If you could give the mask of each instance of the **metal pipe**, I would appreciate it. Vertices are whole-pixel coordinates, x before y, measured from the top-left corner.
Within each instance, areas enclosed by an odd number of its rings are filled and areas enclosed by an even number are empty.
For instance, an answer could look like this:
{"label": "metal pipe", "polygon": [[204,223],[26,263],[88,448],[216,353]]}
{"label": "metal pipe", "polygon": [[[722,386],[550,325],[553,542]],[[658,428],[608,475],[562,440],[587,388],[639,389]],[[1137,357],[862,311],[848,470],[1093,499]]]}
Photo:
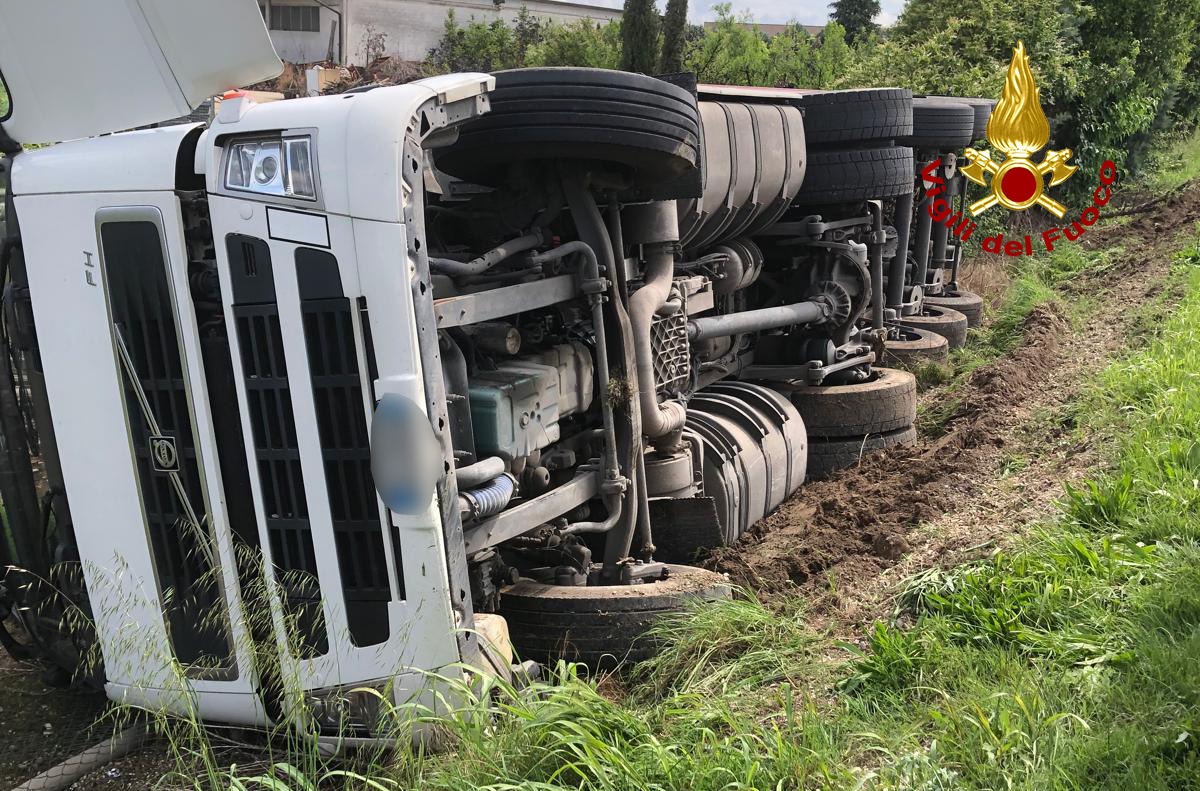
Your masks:
{"label": "metal pipe", "polygon": [[586,533],[607,533],[614,527],[621,516],[623,510],[621,493],[607,494],[602,499],[609,513],[603,521],[584,521],[571,523],[567,525],[560,531],[562,535],[568,535]]}
{"label": "metal pipe", "polygon": [[641,559],[647,562],[651,561],[656,548],[653,543],[648,501],[649,501],[648,482],[645,466],[645,456],[642,452],[638,457],[636,467],[636,480],[638,503],[636,534],[640,542]]}
{"label": "metal pipe", "polygon": [[[958,288],[958,274],[962,258],[963,243],[956,235],[954,243],[954,253],[949,287],[955,292]],[[966,198],[967,184],[965,176],[959,171],[954,180],[957,184],[958,210],[959,217],[966,217]]]}
{"label": "metal pipe", "polygon": [[[614,346],[621,356],[620,375],[628,378],[637,365],[631,348],[633,332],[622,295],[618,290],[617,254],[623,254],[623,250],[614,252],[612,238],[588,185],[589,174],[579,165],[563,167],[561,182],[579,237],[592,248],[605,274],[609,275],[609,288],[613,325],[619,336]],[[619,577],[619,562],[628,555],[636,526],[636,488],[629,485],[629,478],[634,475],[635,459],[642,449],[642,437],[639,408],[613,409],[618,453],[623,465],[618,477],[605,480],[602,484],[603,500],[609,508],[609,517],[602,524],[606,525],[603,574],[607,580]],[[608,382],[601,386],[606,402],[609,397]],[[637,388],[635,381],[629,383],[631,388]],[[606,346],[598,337],[598,346]]]}
{"label": "metal pipe", "polygon": [[[949,237],[949,228],[945,222],[939,222],[933,229],[933,239],[932,262],[935,267],[940,268],[944,267]],[[947,154],[942,157],[941,173],[946,173],[950,166],[953,154]],[[949,179],[946,187],[952,186],[954,179]]]}
{"label": "metal pipe", "polygon": [[493,480],[507,471],[507,465],[503,458],[492,456],[480,460],[472,464],[457,468],[455,472],[460,490],[472,489]]}
{"label": "metal pipe", "polygon": [[883,273],[883,249],[885,242],[885,233],[883,229],[882,212],[882,205],[877,201],[869,201],[868,207],[873,219],[873,231],[869,250],[871,267],[870,271],[872,318],[872,330],[883,330],[884,310]]}
{"label": "metal pipe", "polygon": [[651,326],[655,314],[668,299],[674,273],[674,243],[658,243],[645,246],[646,269],[642,287],[631,295],[629,311],[633,334],[639,402],[643,433],[650,437],[659,437],[681,429],[686,419],[686,409],[682,403],[672,400],[660,403],[657,394]]}
{"label": "metal pipe", "polygon": [[[599,293],[590,293],[589,297],[596,340],[596,375],[600,385],[602,422],[606,436],[605,447],[605,478],[614,479],[620,476],[619,462],[617,456],[614,420],[608,386],[610,375],[603,310],[603,301]],[[571,241],[544,253],[534,256],[535,260],[541,262],[553,260],[577,253],[584,257],[587,270],[586,278],[595,282],[600,281],[600,269],[595,251],[583,241]]]}
{"label": "metal pipe", "polygon": [[509,240],[468,262],[461,262],[443,258],[428,257],[430,270],[453,276],[468,276],[481,274],[497,264],[519,253],[533,249],[543,243],[544,237],[543,231],[539,227],[528,234]]}
{"label": "metal pipe", "polygon": [[908,247],[912,223],[913,193],[907,193],[897,198],[895,220],[897,231],[897,239],[896,254],[891,263],[888,276],[887,295],[887,307],[899,311],[902,304],[905,274],[908,258]]}
{"label": "metal pipe", "polygon": [[923,289],[928,269],[929,251],[932,220],[929,210],[932,200],[927,194],[921,201],[918,207],[917,218],[917,233],[914,250],[915,265],[912,280],[909,285]]}
{"label": "metal pipe", "polygon": [[730,314],[692,319],[688,324],[689,340],[700,341],[715,337],[722,337],[789,326],[822,322],[830,317],[829,305],[820,299]]}

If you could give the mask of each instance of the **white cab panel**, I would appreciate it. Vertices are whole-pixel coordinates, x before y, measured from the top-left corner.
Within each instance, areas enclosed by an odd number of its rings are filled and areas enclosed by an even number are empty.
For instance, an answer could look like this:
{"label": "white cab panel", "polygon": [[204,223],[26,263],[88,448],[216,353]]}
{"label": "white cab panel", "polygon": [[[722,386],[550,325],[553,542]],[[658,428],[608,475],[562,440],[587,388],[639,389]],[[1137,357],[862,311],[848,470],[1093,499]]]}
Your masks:
{"label": "white cab panel", "polygon": [[0,0],[0,69],[10,92],[11,116],[2,123],[10,136],[22,143],[43,143],[87,137],[154,123],[187,114],[209,96],[276,76],[282,69],[255,0]]}

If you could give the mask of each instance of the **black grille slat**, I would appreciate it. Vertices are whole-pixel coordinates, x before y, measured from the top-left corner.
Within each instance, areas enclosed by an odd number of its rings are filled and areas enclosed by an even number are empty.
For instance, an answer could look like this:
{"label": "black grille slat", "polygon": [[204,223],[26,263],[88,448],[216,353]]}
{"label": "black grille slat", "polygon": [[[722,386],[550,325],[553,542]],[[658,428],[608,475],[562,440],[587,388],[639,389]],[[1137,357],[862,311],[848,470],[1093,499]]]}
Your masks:
{"label": "black grille slat", "polygon": [[329,501],[351,636],[356,645],[373,645],[388,639],[387,604],[392,597],[383,552],[382,527],[372,478],[360,474],[364,464],[369,470],[370,448],[367,437],[362,385],[353,340],[351,302],[346,298],[302,300],[305,334]]}
{"label": "black grille slat", "polygon": [[387,639],[389,632],[387,606],[391,598],[391,586],[384,549],[383,526],[370,465],[370,443],[354,324],[355,305],[343,295],[336,259],[324,251],[302,249],[297,251],[297,272],[301,297],[301,311],[329,504],[334,531],[350,635],[356,646],[375,645]]}
{"label": "black grille slat", "polygon": [[291,400],[284,345],[275,293],[269,247],[260,239],[229,234],[227,241],[234,298],[233,310],[238,337],[243,378],[263,500],[268,540],[280,585],[283,590],[291,643],[300,656],[310,658],[328,652],[328,637],[323,617],[319,581]]}
{"label": "black grille slat", "polygon": [[276,568],[282,571],[281,581],[289,606],[289,617],[298,627],[292,639],[305,657],[324,654],[329,647],[322,621],[317,570],[300,463],[300,454],[290,407],[290,392],[282,347],[275,345],[281,338],[277,305],[234,305],[241,348],[250,352],[243,355],[245,382],[250,419],[259,466],[268,534],[273,551],[278,548],[279,553],[273,557]]}
{"label": "black grille slat", "polygon": [[[150,545],[172,646],[179,661],[185,665],[228,666],[231,654],[218,569],[209,562],[216,554],[201,478],[193,428],[194,417],[188,403],[183,357],[161,237],[157,226],[151,221],[113,221],[101,223],[100,234],[104,254],[105,282],[117,348],[124,403]],[[151,453],[151,436],[156,432],[140,405],[139,390],[144,394],[159,434],[170,438],[176,452],[182,497],[172,485],[172,472],[157,469]],[[121,360],[125,352],[137,381],[135,386]],[[189,508],[200,524],[188,523]]]}

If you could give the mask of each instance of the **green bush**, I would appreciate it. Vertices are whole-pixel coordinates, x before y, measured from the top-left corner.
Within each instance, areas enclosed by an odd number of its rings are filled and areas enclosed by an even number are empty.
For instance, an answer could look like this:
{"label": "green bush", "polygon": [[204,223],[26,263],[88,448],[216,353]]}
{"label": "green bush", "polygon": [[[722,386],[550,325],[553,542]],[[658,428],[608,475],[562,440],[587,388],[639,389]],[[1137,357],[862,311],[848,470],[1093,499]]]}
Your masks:
{"label": "green bush", "polygon": [[696,73],[701,82],[786,87],[831,88],[840,73],[850,67],[855,53],[846,42],[844,29],[835,22],[830,23],[819,37],[813,37],[800,25],[792,25],[774,37],[767,37],[746,17],[734,15],[729,3],[714,5],[719,17],[716,24],[691,44],[684,58],[685,68]]}

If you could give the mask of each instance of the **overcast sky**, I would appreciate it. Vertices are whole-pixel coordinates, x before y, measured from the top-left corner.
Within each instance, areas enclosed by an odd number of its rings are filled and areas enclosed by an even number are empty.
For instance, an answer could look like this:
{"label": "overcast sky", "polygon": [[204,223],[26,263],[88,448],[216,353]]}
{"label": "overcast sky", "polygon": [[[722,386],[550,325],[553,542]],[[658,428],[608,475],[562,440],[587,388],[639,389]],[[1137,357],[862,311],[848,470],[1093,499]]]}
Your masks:
{"label": "overcast sky", "polygon": [[[812,25],[825,23],[829,15],[829,0],[732,0],[733,9],[739,13],[748,11],[754,21],[762,23],[786,23],[792,21]],[[713,0],[689,0],[689,19],[695,23],[715,19],[716,15],[712,10]],[[905,0],[881,0],[882,11],[876,21],[885,25],[894,22]],[[623,0],[585,0],[602,6],[623,7]],[[665,10],[665,0],[659,0],[660,11]]]}

